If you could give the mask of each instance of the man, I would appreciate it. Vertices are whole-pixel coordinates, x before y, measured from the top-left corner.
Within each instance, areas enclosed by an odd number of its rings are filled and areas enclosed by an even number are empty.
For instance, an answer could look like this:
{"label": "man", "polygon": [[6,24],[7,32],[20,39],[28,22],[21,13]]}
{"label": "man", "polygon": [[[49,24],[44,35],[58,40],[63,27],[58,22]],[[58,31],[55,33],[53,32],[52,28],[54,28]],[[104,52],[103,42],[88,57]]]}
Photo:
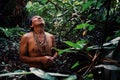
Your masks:
{"label": "man", "polygon": [[54,35],[53,35],[49,33],[44,31],[45,26],[45,22],[43,18],[39,16],[33,16],[31,20],[31,26],[30,26],[32,30],[32,31],[27,33],[22,36],[20,44],[20,58],[24,63],[28,64],[29,67],[33,67],[41,69],[45,71],[47,71],[51,65],[52,61],[53,63],[54,58],[56,58],[58,54],[56,53],[58,52],[54,52],[53,54],[52,49],[54,46],[55,48],[55,40]]}

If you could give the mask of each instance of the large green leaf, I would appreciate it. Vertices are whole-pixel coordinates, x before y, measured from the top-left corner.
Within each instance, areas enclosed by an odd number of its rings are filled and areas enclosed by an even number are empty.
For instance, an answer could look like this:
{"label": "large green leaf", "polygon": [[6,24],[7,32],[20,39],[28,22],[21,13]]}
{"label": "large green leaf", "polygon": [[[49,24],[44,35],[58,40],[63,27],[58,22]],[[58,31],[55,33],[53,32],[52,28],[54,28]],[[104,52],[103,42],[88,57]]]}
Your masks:
{"label": "large green leaf", "polygon": [[27,71],[23,72],[12,72],[0,74],[0,77],[8,76],[19,75],[24,75],[33,74],[30,72],[25,72]]}
{"label": "large green leaf", "polygon": [[83,23],[78,25],[77,24],[76,29],[82,29],[86,28],[90,31],[94,29],[95,27],[95,26],[87,23]]}
{"label": "large green leaf", "polygon": [[77,49],[77,48],[81,49],[81,46],[78,44],[74,43],[70,41],[65,41],[66,44],[72,47]]}
{"label": "large green leaf", "polygon": [[58,50],[58,54],[62,54],[66,52],[70,52],[70,49],[65,49],[63,50]]}
{"label": "large green leaf", "polygon": [[83,39],[82,39],[79,41],[75,43],[79,44],[85,44],[87,41]]}
{"label": "large green leaf", "polygon": [[86,23],[82,23],[82,24],[77,25],[76,29],[80,29],[85,28],[90,25]]}
{"label": "large green leaf", "polygon": [[84,11],[90,7],[93,2],[94,1],[88,1],[87,3],[83,4],[83,11]]}

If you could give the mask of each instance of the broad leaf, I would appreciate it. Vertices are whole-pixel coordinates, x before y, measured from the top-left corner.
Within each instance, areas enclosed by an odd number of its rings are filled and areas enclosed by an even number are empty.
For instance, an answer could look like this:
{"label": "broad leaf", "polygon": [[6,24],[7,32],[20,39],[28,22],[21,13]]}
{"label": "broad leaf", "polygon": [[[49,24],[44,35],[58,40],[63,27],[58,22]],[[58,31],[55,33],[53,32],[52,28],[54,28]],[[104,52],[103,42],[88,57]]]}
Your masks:
{"label": "broad leaf", "polygon": [[65,49],[63,50],[58,50],[58,54],[62,54],[66,52],[71,52],[70,49]]}
{"label": "broad leaf", "polygon": [[80,48],[82,47],[78,44],[74,43],[70,41],[65,41],[66,44],[74,48]]}
{"label": "broad leaf", "polygon": [[90,5],[94,2],[92,1],[88,1],[87,3],[83,4],[83,11],[84,11],[90,7]]}
{"label": "broad leaf", "polygon": [[88,26],[90,25],[86,23],[81,23],[83,24],[77,25],[76,29],[82,29],[87,27]]}
{"label": "broad leaf", "polygon": [[79,25],[77,25],[76,29],[84,29],[85,28],[89,30],[90,31],[94,29],[95,27],[95,26],[87,23],[83,23]]}

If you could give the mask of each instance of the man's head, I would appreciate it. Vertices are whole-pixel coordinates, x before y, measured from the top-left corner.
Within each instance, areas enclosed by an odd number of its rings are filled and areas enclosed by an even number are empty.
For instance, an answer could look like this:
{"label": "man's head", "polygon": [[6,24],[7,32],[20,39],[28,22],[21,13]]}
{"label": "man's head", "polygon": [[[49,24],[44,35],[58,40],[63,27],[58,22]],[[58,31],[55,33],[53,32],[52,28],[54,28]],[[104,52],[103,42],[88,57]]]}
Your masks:
{"label": "man's head", "polygon": [[45,26],[45,22],[43,18],[39,16],[33,16],[30,21],[30,27],[33,28],[37,26],[40,27],[44,27]]}

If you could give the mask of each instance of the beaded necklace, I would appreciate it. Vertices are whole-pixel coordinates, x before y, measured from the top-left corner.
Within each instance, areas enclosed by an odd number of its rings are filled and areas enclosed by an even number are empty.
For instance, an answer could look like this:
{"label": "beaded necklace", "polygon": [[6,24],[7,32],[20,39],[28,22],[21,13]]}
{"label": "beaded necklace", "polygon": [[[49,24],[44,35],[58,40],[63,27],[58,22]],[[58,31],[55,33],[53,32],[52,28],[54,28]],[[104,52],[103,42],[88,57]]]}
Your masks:
{"label": "beaded necklace", "polygon": [[42,40],[40,41],[38,36],[36,36],[38,35],[33,32],[34,38],[36,42],[39,47],[43,46],[43,44],[44,44],[46,40],[46,36],[44,32],[44,40]]}
{"label": "beaded necklace", "polygon": [[47,44],[45,32],[44,35],[44,39],[40,41],[38,35],[37,37],[37,33],[36,35],[34,31],[33,34],[35,41],[36,41],[38,50],[41,52],[41,55],[47,55],[42,53],[46,52],[45,41]]}

